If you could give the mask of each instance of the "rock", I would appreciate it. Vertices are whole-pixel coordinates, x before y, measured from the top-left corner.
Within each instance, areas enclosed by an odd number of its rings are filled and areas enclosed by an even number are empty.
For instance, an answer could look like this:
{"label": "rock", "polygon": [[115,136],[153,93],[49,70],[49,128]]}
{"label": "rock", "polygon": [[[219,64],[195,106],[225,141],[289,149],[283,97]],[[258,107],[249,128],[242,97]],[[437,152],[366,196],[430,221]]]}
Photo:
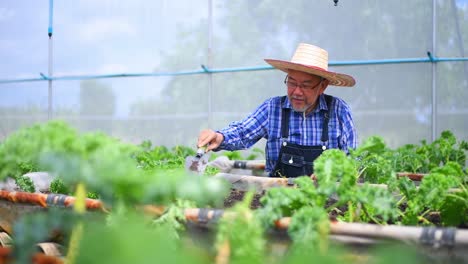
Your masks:
{"label": "rock", "polygon": [[38,192],[48,192],[50,187],[51,182],[56,178],[47,172],[31,172],[23,175],[25,177],[29,177],[33,182],[35,187],[35,191]]}
{"label": "rock", "polygon": [[[31,179],[34,184],[35,189],[36,193],[41,192],[48,192],[50,187],[50,183],[52,182],[55,177],[53,176],[47,172],[29,172],[31,173],[24,174],[23,177],[27,177]],[[2,182],[0,182],[0,190],[15,191],[21,191],[21,189],[17,186],[16,181],[12,178],[8,178]]]}
{"label": "rock", "polygon": [[19,191],[19,189],[17,185],[16,184],[15,180],[12,178],[6,178],[4,181],[0,182],[0,190],[13,191]]}

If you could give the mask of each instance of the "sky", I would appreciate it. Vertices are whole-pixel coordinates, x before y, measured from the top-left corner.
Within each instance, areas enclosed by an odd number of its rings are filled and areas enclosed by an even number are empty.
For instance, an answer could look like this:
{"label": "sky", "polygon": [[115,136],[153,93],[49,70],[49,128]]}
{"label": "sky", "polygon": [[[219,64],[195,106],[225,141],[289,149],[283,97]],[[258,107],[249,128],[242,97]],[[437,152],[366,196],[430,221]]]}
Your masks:
{"label": "sky", "polygon": [[[0,80],[30,78],[39,78],[41,73],[48,75],[49,44],[52,43],[53,66],[52,71],[54,76],[87,75],[100,75],[126,73],[150,73],[161,67],[160,57],[169,51],[177,40],[175,33],[179,27],[183,27],[206,17],[207,7],[193,1],[172,1],[168,0],[158,1],[123,1],[119,0],[107,1],[82,0],[78,1],[54,1],[53,12],[53,34],[52,41],[48,40],[47,31],[49,24],[49,1],[16,0],[16,1],[0,1],[0,62]],[[102,82],[112,86],[117,91],[118,115],[125,115],[132,102],[152,96],[157,96],[158,90],[169,80],[166,78],[131,78],[138,92],[132,92],[131,81],[120,79],[101,79]],[[42,107],[47,108],[47,82],[26,82],[28,83],[0,84],[0,106],[38,104]],[[54,104],[58,107],[78,104],[80,81],[54,82]],[[199,65],[186,65],[183,70],[198,69]],[[148,86],[152,89],[143,89]]]}
{"label": "sky", "polygon": [[[161,57],[169,53],[178,40],[177,32],[182,28],[187,28],[206,18],[208,1],[194,1],[188,0],[180,1],[164,0],[156,1],[134,0],[102,0],[54,1],[53,18],[53,41],[48,41],[47,30],[49,23],[49,0],[16,0],[14,1],[0,1],[0,66],[0,80],[9,79],[38,78],[41,73],[48,75],[49,44],[52,43],[53,67],[52,71],[55,76],[115,74],[124,73],[149,73],[165,67],[161,63]],[[117,96],[118,106],[117,116],[124,116],[128,113],[130,105],[136,101],[158,96],[159,91],[170,78],[130,78],[100,79],[99,82],[112,86]],[[11,106],[36,104],[46,109],[48,101],[48,82],[41,81],[9,84],[0,84],[0,106]],[[79,81],[58,81],[53,83],[54,93],[54,106],[59,107],[79,106]],[[184,63],[184,58],[180,58],[181,62],[181,70],[199,70],[200,64]],[[462,8],[468,8],[468,0],[456,0],[457,5]]]}

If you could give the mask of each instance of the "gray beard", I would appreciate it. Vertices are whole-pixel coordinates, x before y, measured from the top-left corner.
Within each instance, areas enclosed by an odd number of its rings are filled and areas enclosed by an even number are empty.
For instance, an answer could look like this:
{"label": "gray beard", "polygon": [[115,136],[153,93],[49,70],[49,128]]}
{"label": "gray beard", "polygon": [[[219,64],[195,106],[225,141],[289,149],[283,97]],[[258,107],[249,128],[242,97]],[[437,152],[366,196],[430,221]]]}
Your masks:
{"label": "gray beard", "polygon": [[[297,112],[302,113],[306,112],[311,106],[312,108],[312,105],[306,105],[302,108],[296,108],[291,104],[292,109]],[[294,98],[293,96],[292,98]]]}
{"label": "gray beard", "polygon": [[293,110],[297,112],[302,113],[306,112],[311,106],[310,105],[306,105],[308,106],[304,106],[303,108],[296,108],[292,106]]}

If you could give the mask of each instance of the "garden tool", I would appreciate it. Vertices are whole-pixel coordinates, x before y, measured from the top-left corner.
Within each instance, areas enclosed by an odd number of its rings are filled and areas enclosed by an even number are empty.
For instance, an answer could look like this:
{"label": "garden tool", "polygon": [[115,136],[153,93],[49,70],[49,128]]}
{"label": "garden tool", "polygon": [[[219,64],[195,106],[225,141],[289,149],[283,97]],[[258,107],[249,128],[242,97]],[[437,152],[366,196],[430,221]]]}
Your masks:
{"label": "garden tool", "polygon": [[201,147],[199,148],[198,148],[195,156],[187,156],[187,157],[185,161],[185,166],[188,171],[192,171],[202,175],[204,172],[209,159],[210,153],[206,153],[206,147]]}
{"label": "garden tool", "polygon": [[225,156],[221,156],[208,163],[208,166],[211,166],[217,168],[222,172],[229,172],[233,169],[255,170],[259,170],[263,171],[265,168],[265,161],[263,160],[229,160],[229,158]]}

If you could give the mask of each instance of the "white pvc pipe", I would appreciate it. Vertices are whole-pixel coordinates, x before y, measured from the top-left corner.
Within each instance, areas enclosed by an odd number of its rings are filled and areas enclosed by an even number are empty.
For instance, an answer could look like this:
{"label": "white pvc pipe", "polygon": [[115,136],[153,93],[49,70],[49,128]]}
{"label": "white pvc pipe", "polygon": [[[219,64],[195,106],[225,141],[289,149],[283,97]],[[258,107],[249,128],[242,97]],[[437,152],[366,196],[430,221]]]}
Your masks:
{"label": "white pvc pipe", "polygon": [[[436,76],[437,72],[437,63],[432,62],[432,67],[432,136],[432,142],[436,140],[437,118],[437,90],[436,88],[437,84],[437,80]],[[432,56],[436,56],[437,54],[436,50],[437,46],[437,36],[436,32],[437,18],[437,1],[433,0],[433,4],[432,31]]]}
{"label": "white pvc pipe", "polygon": [[[212,0],[208,0],[208,43],[207,52],[208,62],[207,66],[210,70],[213,66],[213,50],[212,52],[213,46],[213,14],[212,7],[213,5]],[[209,72],[208,77],[208,127],[212,127],[213,125],[213,119],[212,114],[213,112],[212,105],[213,97],[212,99],[213,81],[213,74]]]}

